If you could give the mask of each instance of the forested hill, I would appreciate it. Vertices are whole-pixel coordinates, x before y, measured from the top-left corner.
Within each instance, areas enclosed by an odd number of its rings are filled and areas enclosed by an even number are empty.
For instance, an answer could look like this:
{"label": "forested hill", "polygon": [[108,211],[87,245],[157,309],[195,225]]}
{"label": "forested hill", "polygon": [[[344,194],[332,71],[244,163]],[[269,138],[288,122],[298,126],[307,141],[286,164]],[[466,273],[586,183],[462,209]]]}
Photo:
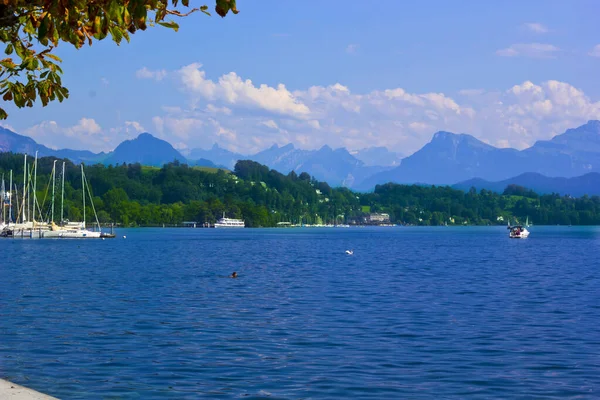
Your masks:
{"label": "forested hill", "polygon": [[[600,224],[600,197],[571,198],[554,195],[540,196],[521,187],[511,186],[501,195],[487,190],[466,192],[445,187],[387,184],[377,186],[374,193],[356,193],[344,188],[332,188],[327,184],[316,180],[306,173],[285,175],[252,161],[238,161],[233,172],[171,163],[160,168],[142,166],[138,164],[112,166],[94,165],[84,167],[93,194],[95,207],[101,222],[113,222],[131,225],[179,224],[184,221],[213,222],[225,212],[228,217],[243,218],[249,227],[276,226],[278,222],[313,224],[320,223],[362,223],[363,217],[372,212],[388,212],[393,223],[422,225],[459,224],[506,224],[507,219],[524,221],[527,216],[536,224]],[[65,219],[78,220],[82,219],[81,176],[79,167],[66,160],[65,189]],[[38,160],[37,194],[43,213],[49,215],[51,189],[49,185],[54,158],[45,157]],[[2,153],[0,157],[0,169],[8,186],[8,170],[13,169],[13,182],[21,191],[23,172],[23,155]],[[60,206],[60,176],[56,188],[56,211]],[[94,215],[88,203],[87,215]],[[62,164],[61,159],[57,164],[59,175]]]}

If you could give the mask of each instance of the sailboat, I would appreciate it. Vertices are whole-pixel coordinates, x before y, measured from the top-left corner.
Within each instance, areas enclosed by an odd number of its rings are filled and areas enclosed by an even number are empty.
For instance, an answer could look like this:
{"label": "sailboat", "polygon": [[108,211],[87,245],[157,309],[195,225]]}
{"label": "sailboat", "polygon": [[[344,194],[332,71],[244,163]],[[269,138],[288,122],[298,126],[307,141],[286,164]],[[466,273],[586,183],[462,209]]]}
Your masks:
{"label": "sailboat", "polygon": [[[36,193],[37,185],[37,151],[36,153],[32,171],[27,163],[27,154],[24,155],[23,188],[20,210],[16,213],[17,221],[11,224],[12,220],[12,202],[10,194],[8,194],[9,204],[9,222],[5,225],[0,234],[3,237],[17,237],[26,238],[41,237],[43,231],[48,229],[47,224],[36,222],[36,210],[39,210]],[[15,196],[18,197],[15,184]],[[12,180],[12,170],[11,172],[11,182]],[[30,193],[33,192],[33,197]]]}
{"label": "sailboat", "polygon": [[[114,235],[102,234],[99,223],[87,181],[85,175],[83,164],[81,164],[82,183],[83,219],[83,223],[67,224],[63,224],[64,220],[63,216],[64,210],[64,186],[65,164],[63,161],[62,178],[61,209],[61,226],[56,225],[54,218],[54,183],[53,186],[52,209],[52,219],[50,223],[50,230],[43,232],[43,238],[93,238],[114,237]],[[90,201],[94,212],[98,230],[94,231],[86,229],[86,195],[89,195]],[[55,179],[55,167],[54,165],[53,174],[53,179]]]}

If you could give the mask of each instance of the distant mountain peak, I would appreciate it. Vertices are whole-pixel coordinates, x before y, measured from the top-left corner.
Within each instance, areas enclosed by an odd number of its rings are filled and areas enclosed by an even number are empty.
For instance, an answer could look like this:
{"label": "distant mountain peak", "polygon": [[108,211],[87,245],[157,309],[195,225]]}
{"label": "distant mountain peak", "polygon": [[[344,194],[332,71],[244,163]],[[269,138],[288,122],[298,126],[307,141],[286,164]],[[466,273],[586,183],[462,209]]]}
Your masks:
{"label": "distant mountain peak", "polygon": [[142,132],[144,133],[140,133],[134,140],[150,140],[155,139],[160,140],[162,139],[159,139],[153,135],[147,132]]}
{"label": "distant mountain peak", "polygon": [[462,133],[460,134],[444,131],[439,131],[434,134],[431,140],[427,146],[431,146],[432,145],[437,147],[441,146],[446,147],[450,144],[452,147],[465,146],[490,149],[494,149],[496,148],[483,142],[475,137],[471,135]]}
{"label": "distant mountain peak", "polygon": [[438,140],[443,140],[448,138],[452,138],[458,136],[457,134],[451,132],[445,131],[439,131],[435,133],[434,134],[431,141]]}
{"label": "distant mountain peak", "polygon": [[587,123],[576,128],[567,129],[564,133],[555,136],[548,140],[540,140],[536,142],[532,148],[544,148],[553,147],[565,153],[571,153],[574,151],[593,152],[600,153],[600,121],[596,120],[589,120]]}
{"label": "distant mountain peak", "polygon": [[144,165],[148,165],[161,166],[174,160],[185,162],[186,160],[178,151],[173,148],[171,144],[148,133],[145,132],[138,135],[135,139],[123,141],[115,149],[105,161],[110,164],[119,163],[133,163],[138,162]]}

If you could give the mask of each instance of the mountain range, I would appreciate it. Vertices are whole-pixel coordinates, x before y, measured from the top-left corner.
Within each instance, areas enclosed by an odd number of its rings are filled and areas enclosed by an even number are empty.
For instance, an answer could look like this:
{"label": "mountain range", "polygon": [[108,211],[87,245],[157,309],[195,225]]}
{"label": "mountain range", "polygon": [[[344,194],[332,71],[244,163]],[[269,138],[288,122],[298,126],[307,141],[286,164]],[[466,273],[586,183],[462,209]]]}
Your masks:
{"label": "mountain range", "polygon": [[[367,165],[343,148],[335,150],[326,145],[317,150],[296,149],[292,144],[280,147],[276,145],[252,155],[244,155],[224,149],[215,144],[208,150],[194,149],[187,152],[185,156],[170,144],[148,133],[142,133],[136,138],[124,141],[109,153],[94,153],[86,151],[64,149],[54,150],[37,143],[30,138],[0,127],[0,151],[33,154],[38,151],[39,156],[52,156],[70,159],[74,162],[113,164],[130,163],[139,163],[152,166],[160,166],[175,160],[193,165],[233,169],[237,160],[248,159],[259,162],[285,174],[294,171],[298,173],[307,172],[320,181],[325,181],[334,186],[345,186],[350,187],[372,175],[393,167]],[[387,158],[386,162],[394,162],[398,155],[385,149],[376,148],[375,153],[384,154]],[[364,154],[368,157],[373,155],[369,148],[357,151],[357,155]]]}
{"label": "mountain range", "polygon": [[580,197],[587,194],[591,196],[595,195],[600,197],[600,173],[592,172],[581,176],[568,178],[562,177],[547,177],[537,173],[525,173],[515,177],[502,181],[492,182],[477,178],[458,183],[451,187],[466,191],[473,187],[479,191],[485,189],[499,193],[503,193],[507,186],[512,184],[521,186],[530,189],[539,194],[547,194],[556,193],[562,195],[569,195],[575,197]]}
{"label": "mountain range", "polygon": [[[0,127],[0,150],[31,154],[38,150],[40,156],[53,156],[70,159],[77,162],[113,164],[118,163],[139,163],[157,166],[176,160],[192,165],[215,166],[232,169],[239,159],[250,159],[286,174],[291,171],[309,173],[317,179],[328,183],[333,186],[344,186],[358,190],[372,190],[375,185],[390,182],[410,184],[461,185],[468,184],[475,187],[490,188],[513,183],[529,187],[536,183],[545,182],[539,190],[559,192],[566,189],[572,195],[581,193],[560,180],[554,181],[549,177],[571,178],[581,176],[580,180],[572,181],[569,185],[581,186],[582,191],[588,181],[582,176],[593,172],[600,172],[600,121],[592,120],[582,126],[569,130],[548,140],[538,141],[531,147],[521,150],[491,146],[470,135],[440,131],[434,134],[430,142],[413,154],[405,158],[383,147],[372,147],[351,152],[344,148],[333,149],[327,145],[315,150],[296,149],[293,144],[282,146],[276,145],[254,154],[246,155],[233,152],[215,145],[208,149],[192,149],[183,154],[175,149],[170,144],[147,133],[142,133],[135,139],[123,141],[114,151],[106,153],[64,149],[54,150],[37,143],[32,139]],[[588,185],[585,193],[593,193]]]}
{"label": "mountain range", "polygon": [[445,132],[436,132],[429,143],[413,154],[403,159],[398,167],[373,175],[358,185],[358,189],[368,190],[379,184],[388,182],[450,185],[474,178],[479,178],[490,181],[503,181],[528,172],[532,172],[551,177],[571,177],[580,176],[590,172],[600,172],[600,121],[593,120],[577,128],[569,130],[548,140],[538,141],[532,146],[523,150],[496,148],[481,141],[470,135]]}

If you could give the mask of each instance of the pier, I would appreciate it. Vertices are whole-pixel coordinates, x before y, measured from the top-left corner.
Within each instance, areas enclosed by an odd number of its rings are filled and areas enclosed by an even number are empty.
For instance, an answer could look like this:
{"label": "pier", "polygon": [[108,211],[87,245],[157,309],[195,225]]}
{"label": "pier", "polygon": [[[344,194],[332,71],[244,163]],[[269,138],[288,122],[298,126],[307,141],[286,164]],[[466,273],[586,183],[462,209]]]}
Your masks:
{"label": "pier", "polygon": [[50,396],[44,394],[36,391],[13,383],[2,379],[0,379],[0,398],[7,400],[58,400],[57,398]]}

